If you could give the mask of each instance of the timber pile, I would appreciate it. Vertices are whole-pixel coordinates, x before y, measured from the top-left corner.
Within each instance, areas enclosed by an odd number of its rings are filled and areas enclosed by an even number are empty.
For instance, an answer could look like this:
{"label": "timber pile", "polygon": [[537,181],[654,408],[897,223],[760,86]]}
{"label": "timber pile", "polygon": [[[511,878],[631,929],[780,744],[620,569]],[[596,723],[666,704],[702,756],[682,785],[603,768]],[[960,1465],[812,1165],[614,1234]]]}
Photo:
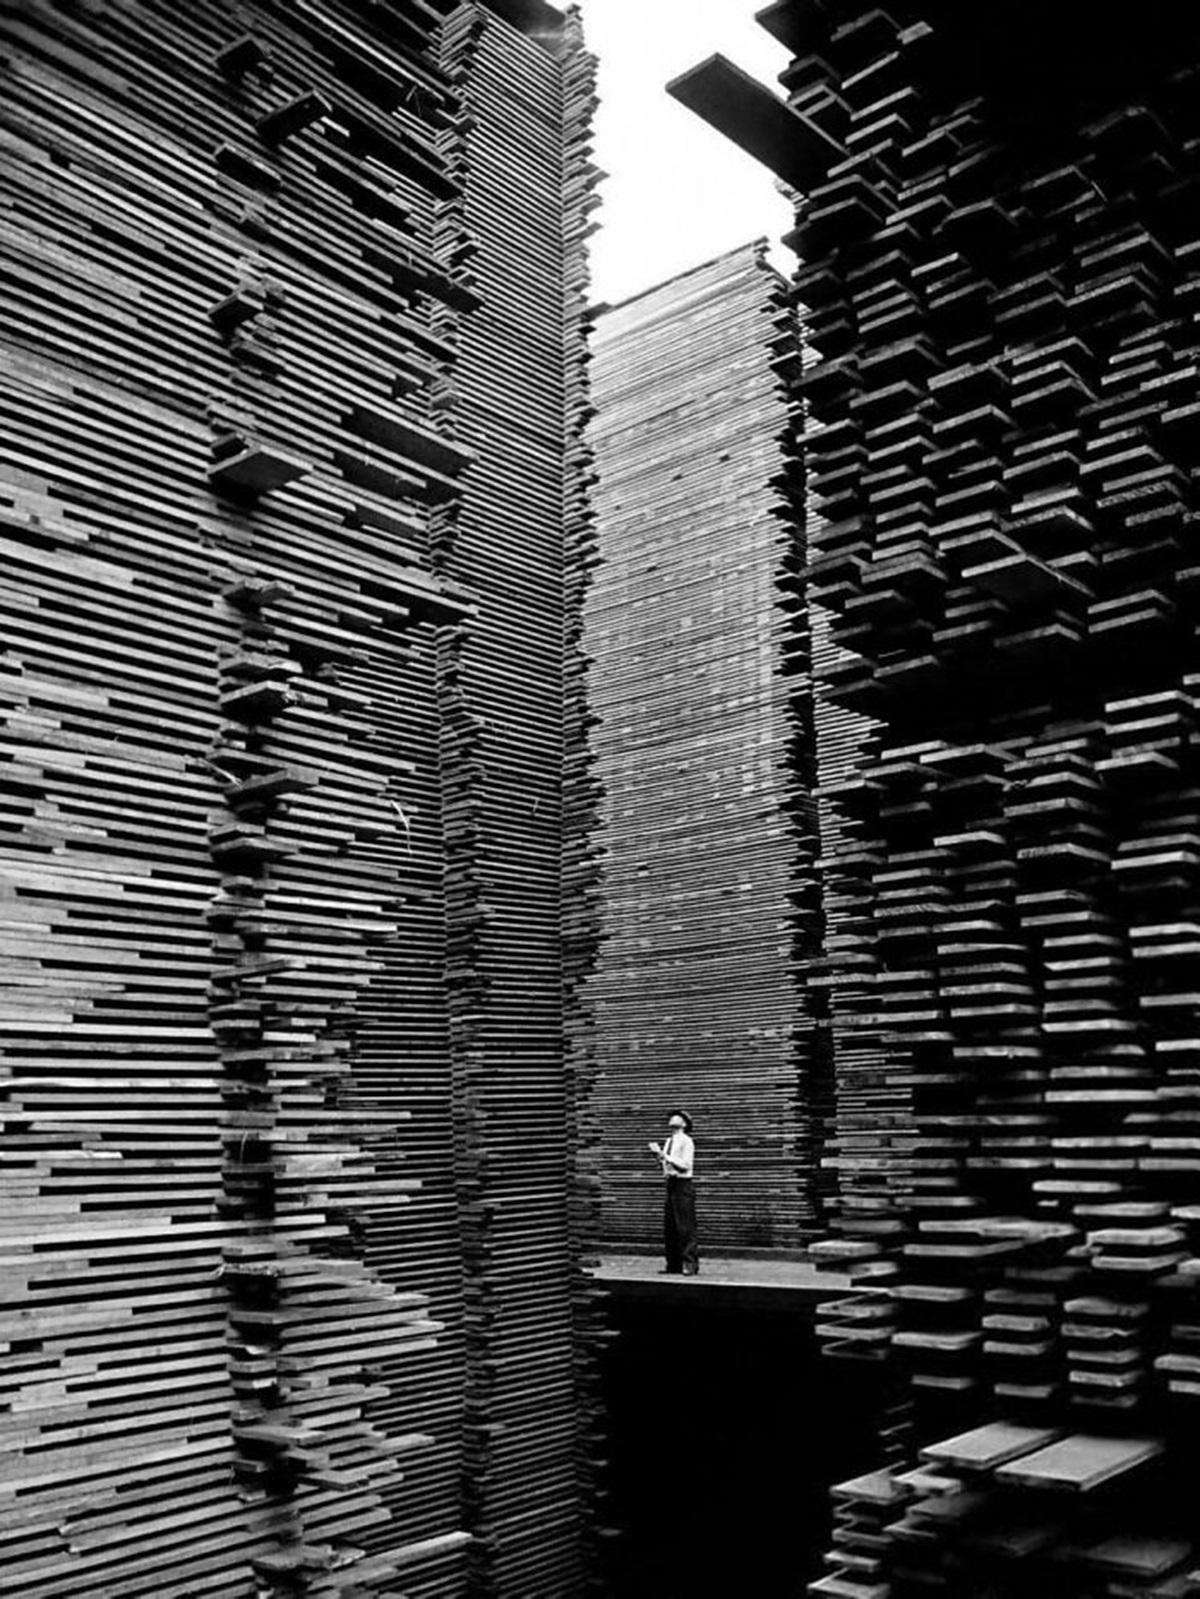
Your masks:
{"label": "timber pile", "polygon": [[[588,802],[579,678],[563,683],[564,620],[576,641],[590,535],[586,499],[587,459],[578,446],[586,410],[584,246],[596,177],[587,158],[594,71],[573,18],[548,43],[485,14],[459,12],[447,26],[447,62],[466,84],[464,222],[478,246],[478,280],[485,308],[461,328],[456,421],[474,454],[461,509],[440,531],[438,564],[488,600],[469,627],[442,635],[438,664],[447,813],[450,1039],[454,1062],[465,1300],[465,1451],[473,1580],[482,1592],[553,1597],[582,1590],[580,1486],[589,1493],[598,1412],[584,1362],[572,1361],[573,1333],[586,1353],[598,1334],[595,1294],[575,1254],[588,1217],[587,1151],[575,1149],[572,1073],[564,1072],[564,888],[581,897],[569,906],[574,961],[585,960],[596,933],[577,854]],[[562,591],[570,584],[572,609],[564,618]],[[564,298],[569,312],[564,372]]]}
{"label": "timber pile", "polygon": [[[573,1159],[559,1030],[559,802],[564,470],[581,543],[578,453],[563,467],[566,326],[572,418],[583,407],[580,292],[590,71],[575,29],[535,0],[456,9],[444,0],[73,7],[35,0],[2,17],[4,461],[0,474],[5,614],[2,888],[4,939],[0,1562],[20,1593],[36,1596],[339,1594],[460,1592],[472,1533],[506,1536],[504,1558],[480,1592],[566,1592],[579,1575],[577,1478],[593,1440],[567,1404],[589,1305],[577,1279],[562,1176]],[[486,998],[469,1044],[458,1003],[480,936]],[[533,1393],[542,1400],[536,1451],[502,1434]],[[497,84],[520,73],[531,113],[501,126]],[[462,917],[463,882],[484,884],[488,931]],[[523,423],[482,393],[488,378],[522,392]],[[478,1356],[480,1306],[506,1331]],[[536,1548],[553,1574],[545,1590],[525,1581]],[[485,1263],[475,1242],[493,1220],[500,1236]]]}
{"label": "timber pile", "polygon": [[[592,115],[596,106],[596,59],[578,47],[564,54],[564,130],[565,134],[564,239],[567,338],[565,379],[566,445],[564,464],[564,724],[562,904],[563,1022],[567,1088],[569,1225],[574,1246],[572,1306],[578,1355],[575,1366],[576,1481],[586,1513],[582,1528],[584,1570],[600,1594],[609,1578],[612,1539],[606,1516],[607,1418],[600,1385],[602,1353],[610,1335],[603,1299],[592,1279],[601,1237],[599,1143],[594,1094],[597,1066],[595,1006],[588,986],[600,949],[602,922],[598,829],[600,787],[592,736],[591,682],[593,665],[584,643],[586,600],[599,554],[593,496],[595,465],[589,430],[592,417],[589,281],[586,242],[599,226],[593,215],[601,201],[595,190],[601,174],[591,161]],[[568,39],[580,43],[574,16],[568,19]]]}
{"label": "timber pile", "polygon": [[586,641],[595,664],[592,698],[602,809],[604,943],[589,990],[596,1008],[598,1073],[593,1109],[601,1134],[605,1238],[659,1248],[662,1182],[646,1147],[678,1106],[696,1121],[698,1199],[704,1247],[791,1246],[812,1235],[818,1221],[814,1177],[824,1089],[816,1021],[796,980],[797,960],[812,954],[818,932],[814,874],[815,826],[808,759],[810,678],[803,608],[796,589],[804,551],[793,503],[799,487],[792,409],[782,383],[800,364],[799,331],[760,246],[747,246],[603,313],[598,320],[594,380],[600,563],[586,609]]}
{"label": "timber pile", "polygon": [[[1151,4],[1125,18],[1074,2],[967,8],[950,0],[777,0],[761,18],[797,55],[774,112],[710,62],[679,90],[804,189],[792,240],[803,263],[795,285],[820,359],[801,386],[819,430],[809,444],[810,485],[823,525],[813,540],[810,598],[833,615],[832,644],[847,653],[825,675],[826,698],[880,724],[836,802],[853,831],[838,844],[848,911],[860,932],[856,1030],[889,1051],[877,1088],[882,1159],[894,1092],[910,1096],[908,1169],[882,1235],[850,1223],[829,1254],[852,1252],[891,1282],[887,1309],[869,1329],[879,1357],[907,1375],[927,1444],[975,1419],[1080,1437],[1078,1482],[955,1463],[898,1515],[886,1488],[845,1501],[862,1538],[814,1591],[841,1596],[918,1592],[1189,1594],[1197,1589],[1194,1515],[1161,1487],[1189,1479],[1199,1381],[1200,1056],[1195,971],[1200,942],[1200,663],[1194,523],[1200,163],[1200,26],[1193,9]],[[1132,1438],[1145,1457],[1108,1479],[1090,1469]]]}
{"label": "timber pile", "polygon": [[1189,1527],[1188,1491],[1164,1469],[1164,1448],[1158,1440],[1134,1435],[1111,1436],[1012,1421],[987,1424],[921,1449],[919,1463],[911,1469],[876,1473],[834,1486],[834,1573],[809,1585],[809,1593],[829,1599],[867,1595],[994,1595],[1043,1594],[1132,1599],[1139,1594],[1184,1597],[1200,1589],[1200,1578],[1183,1574],[1194,1552],[1191,1538],[1172,1530],[1172,1523]]}

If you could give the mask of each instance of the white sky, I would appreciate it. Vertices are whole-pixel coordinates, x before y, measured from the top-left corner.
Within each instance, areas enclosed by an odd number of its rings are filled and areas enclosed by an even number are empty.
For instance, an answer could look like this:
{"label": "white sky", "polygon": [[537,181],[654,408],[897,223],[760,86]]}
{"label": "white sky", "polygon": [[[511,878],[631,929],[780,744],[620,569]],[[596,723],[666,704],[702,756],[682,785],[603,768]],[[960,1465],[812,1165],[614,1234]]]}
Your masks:
{"label": "white sky", "polygon": [[[665,93],[666,82],[713,53],[721,52],[777,92],[776,77],[788,63],[787,52],[753,20],[767,0],[580,0],[588,46],[599,58],[599,105],[595,126],[595,161],[609,176],[601,187],[600,231],[591,239],[592,301],[613,303],[763,234],[775,241],[793,225],[791,210],[776,190],[774,176]],[[789,271],[796,265],[787,251],[776,252],[779,264]]]}

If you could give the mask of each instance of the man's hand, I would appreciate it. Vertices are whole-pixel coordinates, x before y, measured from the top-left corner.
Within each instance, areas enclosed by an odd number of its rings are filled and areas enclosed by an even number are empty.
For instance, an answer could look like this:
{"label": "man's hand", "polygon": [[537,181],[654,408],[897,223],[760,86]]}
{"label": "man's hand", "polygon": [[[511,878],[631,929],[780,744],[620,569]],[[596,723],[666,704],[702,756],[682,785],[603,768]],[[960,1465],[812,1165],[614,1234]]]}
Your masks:
{"label": "man's hand", "polygon": [[661,1157],[662,1153],[662,1148],[657,1142],[650,1142],[648,1146],[649,1150],[654,1154]]}

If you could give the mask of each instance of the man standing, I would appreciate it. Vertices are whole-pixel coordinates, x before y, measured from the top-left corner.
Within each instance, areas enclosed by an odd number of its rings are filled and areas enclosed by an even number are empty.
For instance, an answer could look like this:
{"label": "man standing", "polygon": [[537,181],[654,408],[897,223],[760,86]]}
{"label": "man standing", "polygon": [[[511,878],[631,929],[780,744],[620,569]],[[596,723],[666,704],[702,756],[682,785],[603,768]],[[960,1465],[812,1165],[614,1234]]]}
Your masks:
{"label": "man standing", "polygon": [[664,1215],[665,1271],[670,1274],[697,1275],[699,1267],[693,1180],[694,1142],[690,1135],[692,1126],[691,1118],[686,1113],[676,1112],[669,1118],[669,1132],[666,1144],[650,1143],[649,1150],[659,1157],[666,1184]]}

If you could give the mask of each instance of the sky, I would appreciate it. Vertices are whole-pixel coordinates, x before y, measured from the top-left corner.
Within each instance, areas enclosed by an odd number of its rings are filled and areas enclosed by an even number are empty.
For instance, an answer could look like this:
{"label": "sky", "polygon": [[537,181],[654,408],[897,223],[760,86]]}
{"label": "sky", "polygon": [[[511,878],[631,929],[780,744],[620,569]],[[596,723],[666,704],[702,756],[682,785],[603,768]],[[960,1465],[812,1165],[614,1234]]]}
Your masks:
{"label": "sky", "polygon": [[[595,162],[609,176],[602,185],[601,229],[591,240],[592,301],[612,304],[759,236],[776,240],[792,226],[791,210],[777,191],[773,175],[664,93],[666,81],[718,51],[778,92],[775,79],[789,61],[786,51],[753,20],[767,0],[581,0],[588,47],[599,57],[599,108],[595,119]],[[776,246],[774,258],[788,271],[795,267],[790,254]]]}

